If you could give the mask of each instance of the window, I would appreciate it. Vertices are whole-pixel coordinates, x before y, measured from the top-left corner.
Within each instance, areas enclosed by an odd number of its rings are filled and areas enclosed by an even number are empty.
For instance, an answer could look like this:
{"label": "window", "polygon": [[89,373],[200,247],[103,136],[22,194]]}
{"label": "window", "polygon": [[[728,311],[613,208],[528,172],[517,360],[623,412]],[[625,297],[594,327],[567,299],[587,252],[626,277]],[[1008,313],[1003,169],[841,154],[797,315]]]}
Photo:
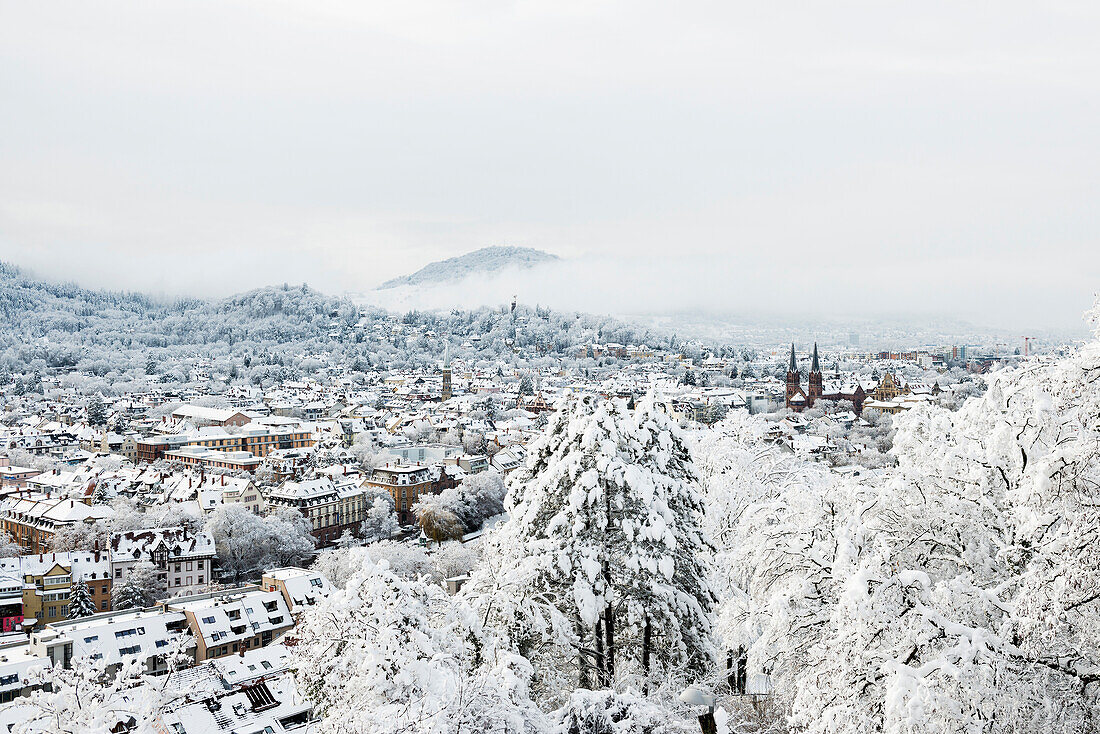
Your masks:
{"label": "window", "polygon": [[130,636],[137,634],[137,629],[127,629],[125,630],[119,630],[114,633],[116,638],[122,638]]}
{"label": "window", "polygon": [[108,600],[104,599],[106,600],[101,601],[101,610],[107,610],[109,604]]}
{"label": "window", "polygon": [[91,636],[83,638],[85,643],[90,643],[99,639],[97,635],[93,635]]}
{"label": "window", "polygon": [[198,584],[202,584],[204,581],[204,577],[203,575],[199,575],[197,578],[197,582]]}
{"label": "window", "polygon": [[311,579],[311,585],[313,586],[320,587],[322,586],[322,582],[320,578],[315,578]]}
{"label": "window", "polygon": [[263,668],[263,669],[268,670],[272,668],[273,667],[271,663],[267,660],[260,661]]}
{"label": "window", "polygon": [[109,593],[109,589],[107,584],[103,584],[101,589],[101,593],[103,594],[107,594]]}
{"label": "window", "polygon": [[138,653],[142,650],[140,645],[133,645],[133,646],[121,648],[119,650],[120,654],[125,655],[129,655]]}
{"label": "window", "polygon": [[60,614],[63,616],[67,616],[69,611],[69,609],[68,605],[62,605],[60,609]]}
{"label": "window", "polygon": [[192,571],[193,569],[193,563],[192,561],[188,561],[187,563],[186,561],[186,570],[188,571]]}
{"label": "window", "polygon": [[166,640],[162,639],[158,639],[155,644],[158,648],[167,646],[170,643]]}
{"label": "window", "polygon": [[207,617],[203,617],[202,622],[205,624],[212,624],[215,622],[215,618],[213,616],[209,616]]}
{"label": "window", "polygon": [[53,606],[48,607],[48,618],[56,618],[57,614],[57,608]]}

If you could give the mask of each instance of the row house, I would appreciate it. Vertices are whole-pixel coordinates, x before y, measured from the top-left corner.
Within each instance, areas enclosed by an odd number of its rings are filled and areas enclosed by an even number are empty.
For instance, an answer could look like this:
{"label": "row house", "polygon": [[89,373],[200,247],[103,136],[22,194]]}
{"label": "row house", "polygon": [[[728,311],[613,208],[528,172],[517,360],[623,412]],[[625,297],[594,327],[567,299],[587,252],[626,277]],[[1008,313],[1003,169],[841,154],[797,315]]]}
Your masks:
{"label": "row house", "polygon": [[28,497],[6,497],[0,501],[0,522],[4,531],[28,554],[43,553],[50,549],[53,536],[59,529],[80,524],[90,524],[110,517],[115,513],[110,507],[103,505],[92,505],[70,499],[62,499],[47,495],[32,495]]}

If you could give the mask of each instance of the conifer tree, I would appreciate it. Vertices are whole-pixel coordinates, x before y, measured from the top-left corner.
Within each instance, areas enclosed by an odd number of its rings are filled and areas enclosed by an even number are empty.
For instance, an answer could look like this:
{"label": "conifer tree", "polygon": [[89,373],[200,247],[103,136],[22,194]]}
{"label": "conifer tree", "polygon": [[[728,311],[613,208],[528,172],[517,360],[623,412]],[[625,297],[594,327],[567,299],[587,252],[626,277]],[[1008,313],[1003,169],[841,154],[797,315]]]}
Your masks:
{"label": "conifer tree", "polygon": [[90,616],[98,612],[87,585],[81,577],[73,582],[70,590],[69,605],[69,618],[75,619]]}
{"label": "conifer tree", "polygon": [[575,624],[576,668],[579,687],[607,687],[626,675],[661,670],[701,675],[713,659],[709,617],[715,600],[706,580],[709,573],[698,553],[709,548],[700,531],[700,506],[688,453],[679,437],[670,434],[672,424],[650,411],[640,411],[642,425],[629,415],[623,401],[602,401],[589,396],[566,402],[552,418],[543,437],[533,444],[530,462],[512,483],[510,517],[487,552],[509,554],[512,566],[530,565],[530,595],[550,599]]}

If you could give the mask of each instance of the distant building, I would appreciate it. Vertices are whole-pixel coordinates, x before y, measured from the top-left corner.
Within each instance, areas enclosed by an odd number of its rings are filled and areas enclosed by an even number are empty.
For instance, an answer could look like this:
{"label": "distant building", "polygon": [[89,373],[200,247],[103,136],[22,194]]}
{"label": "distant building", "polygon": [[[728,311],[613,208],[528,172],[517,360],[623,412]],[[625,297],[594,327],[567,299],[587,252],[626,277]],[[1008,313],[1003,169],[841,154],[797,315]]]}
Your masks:
{"label": "distant building", "polygon": [[320,545],[331,545],[345,532],[357,534],[366,516],[366,491],[347,477],[335,482],[330,476],[303,481],[288,481],[267,494],[267,502],[271,507],[281,506],[295,508],[310,521],[313,535]]}
{"label": "distant building", "polygon": [[794,344],[792,344],[788,371],[786,378],[786,408],[799,412],[812,407],[817,400],[848,401],[852,402],[856,415],[862,412],[863,404],[867,396],[862,387],[857,385],[854,391],[850,393],[836,392],[827,394],[823,392],[823,377],[820,365],[817,345],[815,342],[807,389],[803,390],[801,386],[801,379],[797,364]]}
{"label": "distant building", "polygon": [[421,495],[434,493],[435,489],[434,473],[432,468],[428,466],[396,464],[375,467],[365,484],[387,491],[393,499],[400,524],[406,525],[415,523],[415,515],[411,510]]}
{"label": "distant building", "polygon": [[444,403],[452,397],[452,375],[449,352],[449,344],[445,346],[442,373],[442,390],[441,399]]}
{"label": "distant building", "polygon": [[90,505],[70,499],[61,499],[48,495],[39,494],[27,498],[9,497],[0,501],[0,522],[3,528],[26,553],[43,553],[49,550],[54,533],[61,528],[82,523],[89,524],[115,514],[110,507],[103,505]]}
{"label": "distant building", "polygon": [[175,409],[171,414],[173,419],[177,421],[188,421],[198,426],[243,426],[252,420],[246,415],[239,411],[191,405],[184,405]]}

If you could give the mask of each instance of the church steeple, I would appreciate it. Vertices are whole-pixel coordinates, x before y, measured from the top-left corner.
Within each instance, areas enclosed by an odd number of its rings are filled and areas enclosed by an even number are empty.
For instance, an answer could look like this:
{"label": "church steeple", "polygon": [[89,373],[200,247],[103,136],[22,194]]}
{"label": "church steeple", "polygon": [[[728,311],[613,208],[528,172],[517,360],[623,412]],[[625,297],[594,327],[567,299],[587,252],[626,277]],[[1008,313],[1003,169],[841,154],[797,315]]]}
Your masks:
{"label": "church steeple", "polygon": [[449,347],[449,342],[445,346],[442,371],[442,389],[441,400],[444,402],[448,401],[453,395],[452,386],[452,377],[450,356]]}
{"label": "church steeple", "polygon": [[792,344],[788,371],[786,377],[786,399],[785,404],[787,408],[792,408],[797,402],[798,406],[794,409],[801,409],[804,394],[801,388],[794,344]]}
{"label": "church steeple", "polygon": [[815,341],[812,357],[811,369],[808,378],[808,386],[806,394],[807,407],[812,407],[815,402],[823,397],[823,376],[821,371],[817,345]]}

